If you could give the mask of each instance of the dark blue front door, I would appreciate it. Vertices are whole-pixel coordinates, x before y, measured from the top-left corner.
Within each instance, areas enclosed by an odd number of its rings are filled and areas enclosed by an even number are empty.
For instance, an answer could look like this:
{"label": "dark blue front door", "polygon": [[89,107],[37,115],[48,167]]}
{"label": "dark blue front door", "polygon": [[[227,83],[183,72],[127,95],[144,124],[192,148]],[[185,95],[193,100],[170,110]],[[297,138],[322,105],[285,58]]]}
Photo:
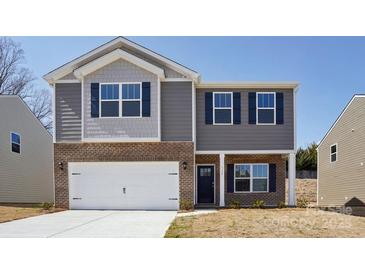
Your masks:
{"label": "dark blue front door", "polygon": [[197,171],[197,181],[198,203],[214,203],[214,165],[207,165],[205,166],[198,166]]}

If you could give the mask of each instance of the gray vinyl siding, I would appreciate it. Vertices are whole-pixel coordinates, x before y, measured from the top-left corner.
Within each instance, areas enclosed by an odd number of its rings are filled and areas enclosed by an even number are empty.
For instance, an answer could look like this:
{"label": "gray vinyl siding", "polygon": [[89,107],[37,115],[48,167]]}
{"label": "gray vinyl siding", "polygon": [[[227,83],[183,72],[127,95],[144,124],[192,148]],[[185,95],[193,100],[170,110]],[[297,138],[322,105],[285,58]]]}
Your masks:
{"label": "gray vinyl siding", "polygon": [[192,82],[161,82],[161,137],[162,141],[192,141]]}
{"label": "gray vinyl siding", "polygon": [[[107,138],[111,139],[128,138],[158,138],[158,94],[157,90],[158,80],[157,76],[133,64],[123,60],[118,60],[88,75],[84,79],[84,138],[89,138],[100,139]],[[91,93],[91,83],[120,83],[123,82],[151,82],[151,117],[131,118],[122,117],[104,118],[91,118],[91,107],[90,103]]]}
{"label": "gray vinyl siding", "polygon": [[[279,89],[262,89],[258,90],[252,89],[197,89],[196,94],[196,107],[197,119],[196,123],[197,131],[197,150],[201,151],[208,150],[290,150],[294,149],[294,117],[293,90],[289,89],[277,90]],[[211,125],[205,124],[205,93],[215,91],[232,91],[241,93],[241,124],[233,125]],[[283,92],[284,96],[284,124],[276,125],[254,125],[248,123],[248,92],[258,92],[260,91],[270,91]]]}
{"label": "gray vinyl siding", "polygon": [[56,122],[56,142],[73,142],[82,140],[81,139],[81,83],[62,83],[56,84],[55,93],[55,98],[56,110],[55,114]]}
{"label": "gray vinyl siding", "polygon": [[[1,119],[0,124],[0,203],[30,203],[53,202],[54,198],[53,171],[53,146],[52,137],[35,117],[24,103],[16,96],[6,97],[0,95],[0,115]],[[21,141],[20,154],[15,153],[11,151],[10,133],[12,132],[20,134]]]}
{"label": "gray vinyl siding", "polygon": [[[365,97],[356,97],[349,106],[332,130],[322,142],[318,149],[318,202],[320,206],[342,206],[351,201],[349,205],[353,205],[351,199],[355,198],[365,203]],[[336,162],[330,162],[330,146],[337,143],[337,149],[338,153]]]}

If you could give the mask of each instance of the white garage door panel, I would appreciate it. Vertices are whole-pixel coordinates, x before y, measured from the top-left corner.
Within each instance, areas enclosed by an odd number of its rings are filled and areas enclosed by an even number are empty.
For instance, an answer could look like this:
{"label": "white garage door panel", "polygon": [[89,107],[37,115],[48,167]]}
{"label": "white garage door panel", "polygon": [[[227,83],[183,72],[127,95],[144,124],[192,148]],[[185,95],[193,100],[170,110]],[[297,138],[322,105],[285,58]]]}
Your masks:
{"label": "white garage door panel", "polygon": [[89,163],[69,163],[69,169],[70,209],[136,209],[177,210],[179,206],[179,167],[178,162],[93,162]]}

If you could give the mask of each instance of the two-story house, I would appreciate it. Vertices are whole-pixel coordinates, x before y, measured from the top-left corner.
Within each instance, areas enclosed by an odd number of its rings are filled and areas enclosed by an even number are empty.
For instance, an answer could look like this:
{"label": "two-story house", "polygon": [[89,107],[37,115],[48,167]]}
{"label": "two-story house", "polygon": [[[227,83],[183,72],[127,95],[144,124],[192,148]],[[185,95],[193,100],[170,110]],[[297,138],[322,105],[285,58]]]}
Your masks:
{"label": "two-story house", "polygon": [[46,74],[43,78],[54,88],[54,165],[56,206],[75,209],[178,209],[179,205],[212,206],[227,206],[234,202],[240,202],[242,206],[249,206],[256,200],[263,200],[269,207],[285,201],[285,165],[288,158],[289,190],[289,205],[295,205],[295,162],[296,140],[295,99],[298,83],[277,83],[247,82],[213,83],[203,82],[198,73],[180,64],[122,37],[113,40]]}

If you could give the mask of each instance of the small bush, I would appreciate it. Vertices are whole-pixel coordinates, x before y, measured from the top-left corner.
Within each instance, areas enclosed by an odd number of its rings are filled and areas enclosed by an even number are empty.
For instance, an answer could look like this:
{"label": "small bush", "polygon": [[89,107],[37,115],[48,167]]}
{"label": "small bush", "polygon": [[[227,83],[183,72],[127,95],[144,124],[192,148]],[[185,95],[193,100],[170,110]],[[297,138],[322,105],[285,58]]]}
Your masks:
{"label": "small bush", "polygon": [[304,197],[301,197],[297,199],[297,207],[301,208],[305,208],[309,205],[309,201]]}
{"label": "small bush", "polygon": [[280,201],[278,204],[278,208],[283,209],[281,208],[286,208],[287,207],[285,203],[286,202]]}
{"label": "small bush", "polygon": [[254,208],[265,208],[265,202],[262,200],[255,200],[251,207]]}
{"label": "small bush", "polygon": [[42,207],[44,210],[48,210],[52,208],[54,206],[53,203],[48,202],[44,202],[43,204],[42,202]]}
{"label": "small bush", "polygon": [[194,207],[192,202],[190,201],[185,200],[181,200],[180,203],[180,210],[183,210],[188,211],[193,210]]}
{"label": "small bush", "polygon": [[229,204],[229,208],[235,209],[239,209],[241,206],[240,201],[236,200],[232,200]]}

